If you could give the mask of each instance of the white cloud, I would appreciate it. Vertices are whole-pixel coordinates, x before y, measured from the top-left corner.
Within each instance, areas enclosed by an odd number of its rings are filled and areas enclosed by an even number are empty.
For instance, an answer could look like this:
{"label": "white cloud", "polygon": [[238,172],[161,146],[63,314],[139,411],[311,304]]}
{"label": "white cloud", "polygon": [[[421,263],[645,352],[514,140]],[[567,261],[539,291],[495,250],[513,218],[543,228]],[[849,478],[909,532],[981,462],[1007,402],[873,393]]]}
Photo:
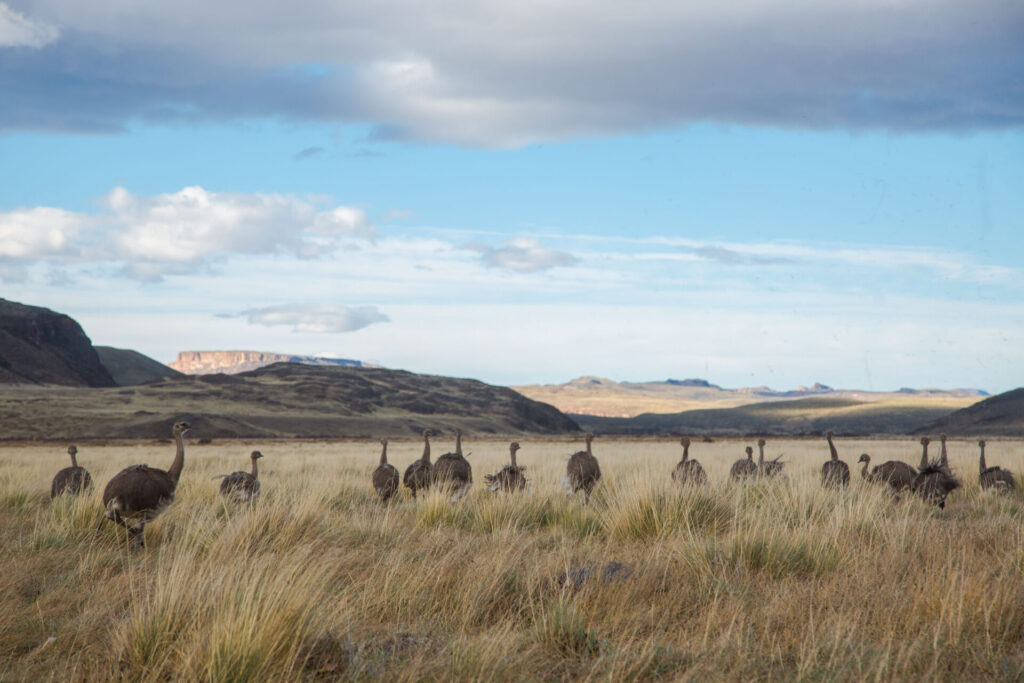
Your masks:
{"label": "white cloud", "polygon": [[54,26],[44,22],[33,20],[10,8],[6,3],[0,2],[0,48],[9,47],[21,47],[40,48],[57,40],[61,32]]}
{"label": "white cloud", "polygon": [[246,318],[249,323],[266,326],[289,326],[295,332],[330,333],[342,333],[356,331],[378,322],[389,322],[389,317],[381,312],[374,306],[332,306],[297,304],[280,305],[242,311],[239,316]]}
{"label": "white cloud", "polygon": [[466,245],[471,249],[480,253],[481,262],[487,266],[519,272],[534,272],[561,266],[569,266],[577,263],[578,259],[570,253],[541,247],[536,239],[523,237],[507,241],[500,247],[492,247],[476,244]]}
{"label": "white cloud", "polygon": [[226,256],[283,253],[309,259],[330,252],[341,238],[368,239],[376,232],[362,209],[341,206],[322,208],[321,203],[291,195],[211,192],[195,185],[173,193],[139,197],[118,186],[102,202],[105,210],[98,214],[76,213],[44,206],[0,213],[0,258],[30,261],[45,259],[94,262],[128,262],[120,273],[143,280],[156,281],[166,274],[182,274]]}

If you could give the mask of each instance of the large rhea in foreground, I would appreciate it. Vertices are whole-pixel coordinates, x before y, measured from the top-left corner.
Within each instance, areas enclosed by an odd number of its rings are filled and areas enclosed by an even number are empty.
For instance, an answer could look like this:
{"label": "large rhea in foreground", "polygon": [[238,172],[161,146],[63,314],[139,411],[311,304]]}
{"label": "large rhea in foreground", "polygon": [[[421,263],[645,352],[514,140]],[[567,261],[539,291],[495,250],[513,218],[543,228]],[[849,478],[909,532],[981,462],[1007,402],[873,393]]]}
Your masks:
{"label": "large rhea in foreground", "polygon": [[184,465],[184,435],[190,428],[189,422],[179,421],[172,427],[177,446],[175,458],[167,471],[149,467],[145,464],[127,467],[116,474],[108,483],[102,496],[108,518],[125,527],[133,537],[133,548],[144,547],[143,533],[146,524],[164,511],[174,499],[175,491]]}

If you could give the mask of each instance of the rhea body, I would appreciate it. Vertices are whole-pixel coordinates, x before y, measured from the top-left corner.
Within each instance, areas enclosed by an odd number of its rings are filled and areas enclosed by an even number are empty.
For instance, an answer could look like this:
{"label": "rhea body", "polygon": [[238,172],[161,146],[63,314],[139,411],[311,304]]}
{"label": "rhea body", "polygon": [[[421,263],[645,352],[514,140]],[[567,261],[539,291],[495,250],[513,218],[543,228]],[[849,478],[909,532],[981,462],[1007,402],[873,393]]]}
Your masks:
{"label": "rhea body", "polygon": [[823,464],[821,470],[821,477],[822,485],[828,488],[842,488],[849,486],[850,476],[849,466],[839,458],[838,453],[833,441],[834,436],[834,432],[830,430],[825,434],[830,451],[830,459]]}
{"label": "rhea body", "polygon": [[523,473],[525,466],[518,466],[516,454],[520,447],[519,442],[511,442],[510,447],[510,463],[506,465],[497,473],[485,475],[485,481],[488,490],[493,492],[502,491],[514,492],[523,490],[526,486],[526,479]]}
{"label": "rhea body", "polygon": [[571,455],[567,464],[565,481],[567,489],[571,495],[583,490],[585,503],[589,503],[589,499],[593,490],[601,478],[601,470],[597,459],[592,452],[592,442],[594,437],[593,433],[586,433],[585,438],[586,448]]}
{"label": "rhea body", "polygon": [[51,484],[51,499],[63,494],[77,495],[87,491],[92,488],[92,481],[90,473],[84,468],[77,464],[77,446],[72,444],[67,447],[67,452],[71,460],[71,466],[62,469],[56,473]]}
{"label": "rhea body", "polygon": [[1016,484],[1012,473],[1008,470],[997,466],[987,467],[985,453],[986,442],[979,439],[978,444],[980,449],[979,460],[979,484],[982,489],[989,489],[1004,492],[1008,492],[1016,489]]}
{"label": "rhea body", "polygon": [[433,466],[430,459],[430,437],[432,433],[430,429],[423,430],[424,448],[422,456],[407,467],[403,476],[403,484],[410,489],[415,499],[417,492],[429,489],[434,476]]}
{"label": "rhea body", "polygon": [[472,486],[472,466],[464,456],[462,450],[462,430],[456,428],[456,444],[455,451],[446,453],[438,458],[434,466],[434,479],[437,485],[450,493],[451,500],[454,502],[460,499],[468,493]]}
{"label": "rhea body", "polygon": [[261,490],[261,485],[258,475],[258,467],[257,462],[260,458],[264,457],[260,451],[254,451],[250,454],[251,472],[237,471],[227,475],[218,475],[214,478],[223,478],[220,487],[220,493],[225,497],[236,502],[249,502],[260,496]]}
{"label": "rhea body", "polygon": [[701,486],[707,484],[707,476],[701,464],[696,460],[689,458],[689,449],[691,442],[689,438],[684,437],[679,441],[683,448],[683,452],[681,460],[676,464],[671,475],[673,480],[682,485],[690,485]]}
{"label": "rhea body", "polygon": [[400,480],[399,474],[396,468],[387,462],[387,452],[388,440],[385,438],[381,438],[380,443],[382,447],[378,465],[374,470],[372,474],[372,482],[374,489],[382,502],[387,503],[398,491]]}
{"label": "rhea body", "polygon": [[143,535],[145,526],[163,512],[173,501],[184,463],[184,434],[191,430],[188,422],[180,421],[174,424],[172,431],[176,442],[176,454],[168,470],[152,468],[145,464],[127,467],[116,474],[107,484],[103,493],[103,502],[106,509],[106,517],[127,529],[133,541],[133,549],[145,546]]}

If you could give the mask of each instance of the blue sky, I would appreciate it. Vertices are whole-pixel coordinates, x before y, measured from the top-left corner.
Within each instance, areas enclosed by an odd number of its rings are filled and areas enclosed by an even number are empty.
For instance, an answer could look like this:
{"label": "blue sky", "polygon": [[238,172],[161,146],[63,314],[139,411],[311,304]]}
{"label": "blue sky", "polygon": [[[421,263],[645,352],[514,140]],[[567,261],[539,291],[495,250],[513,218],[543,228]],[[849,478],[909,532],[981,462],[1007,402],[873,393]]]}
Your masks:
{"label": "blue sky", "polygon": [[1014,388],[1024,374],[1024,85],[1024,10],[1009,1],[970,7],[950,2],[755,2],[722,11],[717,4],[650,2],[626,12],[613,3],[554,0],[533,4],[388,1],[377,5],[298,3],[286,12],[275,3],[0,2],[0,296],[69,313],[97,343],[134,348],[168,363],[180,350],[237,348],[336,355],[501,383],[562,382],[584,373],[635,380],[701,376],[725,386],[827,384],[851,388],[945,387]]}

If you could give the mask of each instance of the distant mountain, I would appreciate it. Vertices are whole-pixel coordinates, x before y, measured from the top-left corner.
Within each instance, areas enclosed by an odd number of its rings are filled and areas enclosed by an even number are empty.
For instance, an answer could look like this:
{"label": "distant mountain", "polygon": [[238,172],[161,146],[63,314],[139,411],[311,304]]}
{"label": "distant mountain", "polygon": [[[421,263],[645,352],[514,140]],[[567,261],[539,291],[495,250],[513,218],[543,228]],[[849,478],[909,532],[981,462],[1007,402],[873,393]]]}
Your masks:
{"label": "distant mountain", "polygon": [[767,401],[779,401],[810,397],[846,398],[866,402],[912,397],[927,399],[975,399],[988,395],[984,391],[972,389],[939,390],[935,389],[901,389],[897,392],[876,392],[836,389],[820,383],[785,391],[778,391],[765,387],[725,389],[704,379],[670,379],[659,382],[619,382],[601,377],[584,376],[560,385],[539,385],[517,386],[513,388],[528,397],[551,404],[567,413],[605,417],[632,417],[646,413],[672,414],[690,410],[713,408],[731,408]]}
{"label": "distant mountain", "polygon": [[41,387],[29,391],[0,387],[0,436],[19,439],[167,438],[174,420],[187,419],[193,426],[192,437],[285,437],[326,438],[418,435],[425,427],[446,434],[458,426],[471,435],[577,433],[579,425],[552,406],[533,401],[509,389],[471,380],[418,374],[395,370],[280,363],[244,373],[170,377],[137,386],[108,389]]}
{"label": "distant mountain", "polygon": [[160,378],[182,376],[180,372],[136,351],[96,345],[95,349],[103,365],[119,386],[131,386],[146,383]]}
{"label": "distant mountain", "polygon": [[115,381],[103,365],[90,340],[77,322],[68,316],[45,308],[25,305],[0,298],[0,384],[49,384],[96,387],[115,386]]}
{"label": "distant mountain", "polygon": [[820,435],[830,429],[843,436],[858,436],[910,434],[950,414],[970,399],[935,399],[903,398],[865,402],[848,398],[826,397],[805,398],[757,403],[728,408],[690,410],[673,414],[644,414],[627,418],[612,418],[587,415],[570,415],[583,429],[606,434],[720,436],[783,436]]}
{"label": "distant mountain", "polygon": [[310,365],[352,367],[375,367],[374,365],[355,360],[319,357],[256,351],[184,351],[179,353],[177,359],[168,366],[184,374],[192,375],[218,373],[233,374],[250,371],[279,362],[296,363]]}
{"label": "distant mountain", "polygon": [[1019,437],[1024,436],[1024,388],[1020,388],[996,395],[959,410],[920,429],[918,433],[938,433],[943,432],[951,436],[1006,436]]}

